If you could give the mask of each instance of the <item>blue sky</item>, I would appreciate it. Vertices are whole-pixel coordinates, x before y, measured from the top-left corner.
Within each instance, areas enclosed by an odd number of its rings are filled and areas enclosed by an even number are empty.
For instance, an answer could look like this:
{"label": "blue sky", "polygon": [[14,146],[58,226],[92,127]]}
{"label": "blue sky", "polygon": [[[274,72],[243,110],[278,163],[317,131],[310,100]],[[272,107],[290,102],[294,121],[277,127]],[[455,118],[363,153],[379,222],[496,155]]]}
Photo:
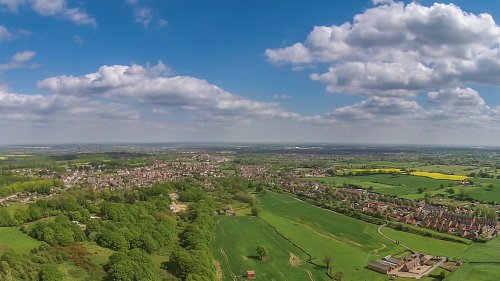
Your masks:
{"label": "blue sky", "polygon": [[[56,0],[0,0],[0,132],[0,143],[33,143],[130,141],[135,142],[190,141],[222,141],[277,142],[282,141],[382,143],[467,144],[494,145],[499,136],[500,104],[496,75],[500,73],[496,52],[500,43],[500,29],[494,21],[500,17],[500,3],[489,1],[458,1],[435,4],[431,1],[405,2],[381,0],[369,1],[294,1],[287,4],[276,0],[237,1],[135,0],[85,1]],[[339,30],[329,39],[324,34]],[[487,71],[479,69],[481,65],[489,66]]]}

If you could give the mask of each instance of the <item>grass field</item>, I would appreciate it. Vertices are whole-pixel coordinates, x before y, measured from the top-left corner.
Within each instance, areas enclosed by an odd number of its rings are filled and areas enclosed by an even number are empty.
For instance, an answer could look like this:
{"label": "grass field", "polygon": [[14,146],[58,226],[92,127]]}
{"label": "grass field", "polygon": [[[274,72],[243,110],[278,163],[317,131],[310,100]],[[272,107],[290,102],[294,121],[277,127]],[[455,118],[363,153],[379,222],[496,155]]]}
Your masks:
{"label": "grass field", "polygon": [[[373,174],[375,175],[370,175],[346,177],[341,177],[337,176],[320,178],[306,178],[305,180],[320,182],[321,183],[330,184],[338,186],[342,186],[344,183],[358,185],[365,189],[371,188],[375,192],[383,194],[401,196],[416,195],[413,197],[420,198],[425,194],[419,194],[418,189],[420,188],[424,188],[428,191],[434,192],[447,187],[455,182],[448,180],[438,180],[430,178],[417,176],[407,175],[379,174]],[[444,189],[440,192],[444,194]]]}
{"label": "grass field", "polygon": [[416,251],[434,255],[439,256],[445,256],[450,258],[454,258],[462,254],[470,248],[471,248],[473,244],[469,245],[465,244],[447,241],[426,237],[420,235],[396,230],[388,227],[384,227],[382,231],[387,236]]}
{"label": "grass field", "polygon": [[[257,219],[241,213],[238,217],[219,217],[217,221],[216,237],[214,249],[214,254],[224,274],[224,280],[244,280],[239,278],[246,270],[255,269],[257,274],[257,280],[286,280],[290,281],[315,280],[326,280],[324,267],[311,265],[305,262],[309,256],[317,264],[321,265],[324,257],[332,256],[334,272],[341,271],[345,273],[345,280],[386,280],[387,276],[365,269],[367,262],[390,254],[394,255],[406,251],[401,246],[395,244],[379,234],[377,230],[378,226],[322,209],[296,199],[291,196],[269,192],[264,196],[257,196],[262,210]],[[490,267],[499,266],[500,264],[471,264],[470,261],[491,262],[500,261],[500,238],[485,244],[465,244],[435,239],[415,234],[398,231],[386,227],[382,230],[385,235],[418,252],[465,260],[465,266],[446,280],[494,280],[489,276],[499,276],[483,272]],[[255,248],[259,245],[264,245],[269,251],[271,258],[266,261],[257,260]],[[291,253],[303,262],[297,267],[290,263]],[[489,270],[498,275],[499,268]],[[421,280],[434,280],[431,276]],[[475,278],[459,279],[463,277],[471,276]]]}
{"label": "grass field", "polygon": [[13,250],[19,254],[29,254],[30,250],[39,246],[42,243],[32,238],[20,231],[18,227],[0,227],[0,256],[4,253],[9,250]]}
{"label": "grass field", "polygon": [[[469,189],[467,193],[470,196],[474,199],[482,201],[489,202],[493,201],[500,202],[500,179],[492,179],[474,178],[475,183],[481,187],[477,188]],[[488,189],[488,185],[492,185],[492,189]]]}
{"label": "grass field", "polygon": [[[247,270],[256,270],[256,280],[326,280],[325,269],[320,270],[316,269],[311,265],[305,262],[308,257],[304,252],[290,243],[281,236],[271,227],[260,219],[248,216],[243,216],[239,217],[221,217],[216,220],[216,238],[214,248],[214,254],[223,272],[223,280],[237,280],[244,275]],[[269,259],[263,261],[258,258],[256,251],[256,247],[263,245],[269,251]]]}
{"label": "grass field", "polygon": [[348,169],[344,170],[344,172],[361,173],[359,172],[378,173],[398,173],[402,171],[400,168],[373,168],[369,169]]}
{"label": "grass field", "polygon": [[387,240],[377,233],[377,226],[316,207],[298,200],[288,195],[270,193],[260,199],[263,209],[260,217],[273,226],[281,233],[315,257],[317,262],[321,264],[324,257],[329,256],[333,257],[333,267],[337,270],[343,271],[346,276],[345,280],[384,280],[385,276],[366,269],[367,262],[388,254],[400,253],[403,249]]}
{"label": "grass field", "polygon": [[478,243],[471,247],[459,256],[458,258],[463,259],[464,265],[449,277],[446,281],[474,280],[487,281],[496,281],[500,275],[500,238],[496,238],[496,239],[483,244]]}

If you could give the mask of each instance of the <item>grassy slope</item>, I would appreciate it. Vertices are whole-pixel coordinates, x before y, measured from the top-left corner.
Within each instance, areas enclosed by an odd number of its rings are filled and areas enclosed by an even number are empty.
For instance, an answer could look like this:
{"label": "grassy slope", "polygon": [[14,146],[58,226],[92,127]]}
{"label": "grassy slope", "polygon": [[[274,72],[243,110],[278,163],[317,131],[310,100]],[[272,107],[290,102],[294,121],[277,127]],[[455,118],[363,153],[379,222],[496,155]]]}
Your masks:
{"label": "grassy slope", "polygon": [[32,238],[20,231],[18,227],[0,227],[0,255],[7,251],[7,250],[11,249],[20,254],[29,254],[30,250],[39,246],[42,243]]}
{"label": "grassy slope", "polygon": [[[257,280],[310,280],[305,269],[313,271],[316,280],[321,280],[325,277],[324,270],[316,270],[310,265],[304,262],[308,257],[299,249],[291,244],[282,237],[272,228],[260,219],[246,216],[239,217],[221,217],[217,219],[216,238],[214,248],[214,255],[220,264],[223,271],[223,280],[233,280],[232,275],[237,276],[242,276],[246,270],[256,270]],[[270,257],[268,260],[264,261],[259,260],[255,248],[261,245],[268,250]],[[301,267],[294,267],[289,264],[290,252],[297,256],[303,261]]]}
{"label": "grassy slope", "polygon": [[260,199],[264,209],[260,216],[276,228],[288,238],[292,240],[316,257],[319,264],[325,256],[333,256],[333,269],[343,271],[346,275],[346,280],[384,280],[386,277],[364,268],[369,261],[388,254],[401,252],[402,248],[393,244],[377,234],[377,226],[321,209],[297,200],[290,196],[271,193]]}
{"label": "grassy slope", "polygon": [[395,230],[391,228],[386,227],[382,230],[385,235],[393,239],[400,241],[400,243],[405,245],[416,251],[424,253],[429,254],[440,256],[444,256],[452,258],[458,256],[472,246],[469,245],[436,239],[415,234]]}

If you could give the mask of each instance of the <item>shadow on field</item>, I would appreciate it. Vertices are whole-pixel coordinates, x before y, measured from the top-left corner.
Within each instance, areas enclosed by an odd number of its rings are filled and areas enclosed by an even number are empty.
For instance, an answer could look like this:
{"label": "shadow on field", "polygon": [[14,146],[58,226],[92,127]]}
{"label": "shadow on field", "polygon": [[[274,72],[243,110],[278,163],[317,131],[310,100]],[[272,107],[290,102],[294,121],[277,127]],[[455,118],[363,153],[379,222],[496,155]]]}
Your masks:
{"label": "shadow on field", "polygon": [[256,255],[249,255],[251,256],[247,256],[247,258],[252,260],[259,261],[262,259],[258,256]]}

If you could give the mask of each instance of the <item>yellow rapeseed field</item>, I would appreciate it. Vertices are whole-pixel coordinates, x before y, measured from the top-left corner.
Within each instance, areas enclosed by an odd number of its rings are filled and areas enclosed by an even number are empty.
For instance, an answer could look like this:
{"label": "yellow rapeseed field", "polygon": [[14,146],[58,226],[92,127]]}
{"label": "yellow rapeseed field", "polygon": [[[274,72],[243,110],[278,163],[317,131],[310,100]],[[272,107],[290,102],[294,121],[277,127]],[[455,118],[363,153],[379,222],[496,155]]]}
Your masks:
{"label": "yellow rapeseed field", "polygon": [[428,177],[433,179],[446,180],[462,181],[463,180],[469,179],[469,177],[460,175],[451,175],[439,173],[427,172],[417,171],[415,172],[411,172],[411,175],[417,176]]}
{"label": "yellow rapeseed field", "polygon": [[8,157],[2,156],[0,156],[0,160],[6,160],[7,158]]}

